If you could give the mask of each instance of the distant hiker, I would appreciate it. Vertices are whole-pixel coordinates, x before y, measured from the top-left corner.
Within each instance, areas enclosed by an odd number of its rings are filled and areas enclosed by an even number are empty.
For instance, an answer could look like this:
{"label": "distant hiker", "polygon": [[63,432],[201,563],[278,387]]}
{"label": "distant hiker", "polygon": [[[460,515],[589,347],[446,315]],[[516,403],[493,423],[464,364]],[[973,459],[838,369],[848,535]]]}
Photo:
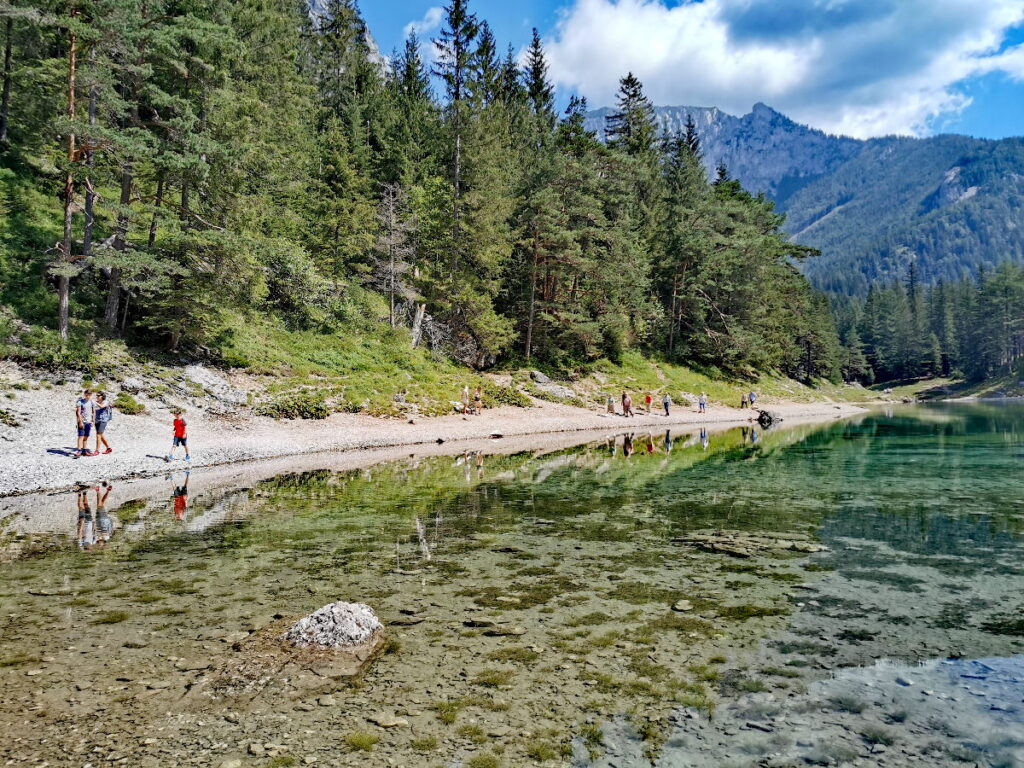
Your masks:
{"label": "distant hiker", "polygon": [[614,400],[613,396],[609,393],[607,397],[606,403],[607,413],[612,415],[616,414]]}
{"label": "distant hiker", "polygon": [[105,436],[105,430],[112,419],[113,413],[112,405],[108,401],[105,393],[101,391],[96,395],[95,412],[95,429],[96,433],[95,444],[95,453],[100,454],[101,443],[105,448],[101,453],[106,454],[112,453],[112,449]]}
{"label": "distant hiker", "polygon": [[98,454],[88,450],[87,444],[95,417],[96,405],[92,398],[93,394],[90,389],[85,389],[81,397],[76,401],[75,412],[77,427],[77,446],[74,458],[82,456],[94,456]]}
{"label": "distant hiker", "polygon": [[648,391],[645,396],[645,402],[647,415],[651,415],[651,410],[653,399],[652,394]]}
{"label": "distant hiker", "polygon": [[703,414],[707,412],[706,411],[708,400],[706,393],[702,392],[699,397],[698,401],[699,409],[699,413]]}
{"label": "distant hiker", "polygon": [[663,396],[662,400],[662,404],[664,409],[664,413],[665,417],[670,417],[670,410],[672,403],[672,399],[669,393],[667,391]]}
{"label": "distant hiker", "polygon": [[631,397],[626,390],[622,391],[621,399],[623,410],[623,415],[627,417],[633,417],[634,415],[632,408],[632,401]]}
{"label": "distant hiker", "polygon": [[754,409],[757,396],[755,392],[751,391],[749,394],[749,406]]}
{"label": "distant hiker", "polygon": [[462,389],[461,398],[462,406],[462,410],[463,414],[468,413],[469,409],[470,399],[470,391],[468,385],[464,385]]}
{"label": "distant hiker", "polygon": [[747,394],[743,394],[741,397],[741,409],[746,409],[748,406],[748,398]]}
{"label": "distant hiker", "polygon": [[176,409],[172,412],[174,414],[172,447],[170,453],[166,456],[166,461],[170,462],[174,457],[174,451],[179,446],[183,447],[185,454],[185,460],[190,462],[190,454],[187,441],[187,422],[181,409]]}
{"label": "distant hiker", "polygon": [[474,408],[476,415],[481,415],[483,408],[482,393],[482,389],[480,386],[476,386],[474,393]]}

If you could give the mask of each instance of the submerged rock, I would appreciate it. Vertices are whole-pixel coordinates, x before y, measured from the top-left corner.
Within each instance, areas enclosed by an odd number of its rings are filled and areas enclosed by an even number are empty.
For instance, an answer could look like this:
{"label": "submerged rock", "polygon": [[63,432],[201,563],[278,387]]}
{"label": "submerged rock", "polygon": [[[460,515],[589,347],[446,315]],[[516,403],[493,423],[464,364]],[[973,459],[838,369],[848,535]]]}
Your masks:
{"label": "submerged rock", "polygon": [[369,606],[361,603],[350,603],[339,601],[327,605],[298,621],[285,633],[284,638],[293,644],[300,647],[347,648],[368,643],[383,629],[383,625]]}

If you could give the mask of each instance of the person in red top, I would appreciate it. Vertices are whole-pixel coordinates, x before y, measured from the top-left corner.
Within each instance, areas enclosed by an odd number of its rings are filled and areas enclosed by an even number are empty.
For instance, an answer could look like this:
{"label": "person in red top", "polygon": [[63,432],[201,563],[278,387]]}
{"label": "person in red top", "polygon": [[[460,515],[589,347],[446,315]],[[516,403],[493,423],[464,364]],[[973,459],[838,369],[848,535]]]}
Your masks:
{"label": "person in red top", "polygon": [[645,396],[645,400],[647,416],[651,414],[651,410],[653,398],[651,393],[647,392]]}
{"label": "person in red top", "polygon": [[174,458],[174,451],[179,446],[183,447],[185,451],[185,460],[190,462],[190,455],[187,440],[187,422],[181,409],[174,410],[173,433],[173,438],[171,452],[166,456],[166,461],[169,462]]}

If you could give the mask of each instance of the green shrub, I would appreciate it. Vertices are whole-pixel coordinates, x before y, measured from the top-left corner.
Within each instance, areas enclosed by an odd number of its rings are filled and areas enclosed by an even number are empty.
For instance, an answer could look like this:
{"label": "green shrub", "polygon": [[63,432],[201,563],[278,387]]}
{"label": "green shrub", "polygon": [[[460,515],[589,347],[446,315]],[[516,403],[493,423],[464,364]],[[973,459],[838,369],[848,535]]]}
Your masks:
{"label": "green shrub", "polygon": [[514,387],[500,385],[487,380],[483,385],[483,400],[485,408],[491,408],[503,405],[507,405],[526,408],[531,406],[531,401],[524,393]]}
{"label": "green shrub", "polygon": [[380,737],[373,733],[366,731],[355,731],[346,735],[345,740],[346,744],[354,751],[371,751],[376,744],[380,741]]}
{"label": "green shrub", "polygon": [[126,415],[136,415],[142,413],[146,410],[144,405],[140,403],[129,393],[122,391],[117,394],[113,406]]}
{"label": "green shrub", "polygon": [[283,418],[288,419],[325,419],[331,414],[322,394],[311,391],[300,391],[260,405],[256,409],[256,414],[277,419]]}

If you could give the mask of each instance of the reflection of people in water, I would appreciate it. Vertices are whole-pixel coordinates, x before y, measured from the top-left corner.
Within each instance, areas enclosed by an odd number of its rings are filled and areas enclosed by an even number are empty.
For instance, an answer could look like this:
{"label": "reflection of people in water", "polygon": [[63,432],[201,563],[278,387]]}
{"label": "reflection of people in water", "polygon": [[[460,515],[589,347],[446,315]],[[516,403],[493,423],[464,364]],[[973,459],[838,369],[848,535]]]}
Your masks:
{"label": "reflection of people in water", "polygon": [[623,450],[624,456],[629,457],[634,453],[633,438],[633,434],[631,433],[624,436],[623,443]]}
{"label": "reflection of people in water", "polygon": [[760,440],[759,435],[755,429],[751,428],[750,432],[751,432],[750,439],[751,445],[755,444]]}
{"label": "reflection of people in water", "polygon": [[666,430],[664,440],[664,449],[666,453],[671,452],[673,447],[673,439],[670,430]]}
{"label": "reflection of people in water", "polygon": [[95,528],[92,510],[89,504],[88,495],[88,488],[79,490],[77,501],[78,513],[77,534],[78,547],[87,551],[92,549],[92,547],[95,543]]}
{"label": "reflection of people in water", "polygon": [[109,542],[113,534],[114,524],[113,520],[109,515],[106,509],[107,500],[112,490],[112,485],[105,484],[102,491],[102,496],[100,487],[95,488],[97,498],[96,503],[96,519],[95,519],[97,538],[96,544],[103,547]]}
{"label": "reflection of people in water", "polygon": [[748,427],[741,427],[741,443],[745,445],[748,441],[749,435],[749,431],[750,431]]}
{"label": "reflection of people in water", "polygon": [[649,433],[647,436],[647,446],[646,444],[648,454],[652,454],[655,452],[655,448],[652,434],[651,436]]}
{"label": "reflection of people in water", "polygon": [[476,466],[478,475],[478,479],[482,480],[484,472],[483,470],[484,466],[484,456],[482,452],[478,452],[476,456]]}
{"label": "reflection of people in water", "polygon": [[700,433],[700,442],[703,450],[707,450],[709,446],[709,440],[708,433],[706,428],[701,428]]}
{"label": "reflection of people in water", "polygon": [[173,474],[168,476],[171,481],[173,490],[173,507],[175,520],[181,521],[185,520],[188,510],[188,485],[190,472],[186,470],[183,474],[183,480],[181,486],[175,482]]}

